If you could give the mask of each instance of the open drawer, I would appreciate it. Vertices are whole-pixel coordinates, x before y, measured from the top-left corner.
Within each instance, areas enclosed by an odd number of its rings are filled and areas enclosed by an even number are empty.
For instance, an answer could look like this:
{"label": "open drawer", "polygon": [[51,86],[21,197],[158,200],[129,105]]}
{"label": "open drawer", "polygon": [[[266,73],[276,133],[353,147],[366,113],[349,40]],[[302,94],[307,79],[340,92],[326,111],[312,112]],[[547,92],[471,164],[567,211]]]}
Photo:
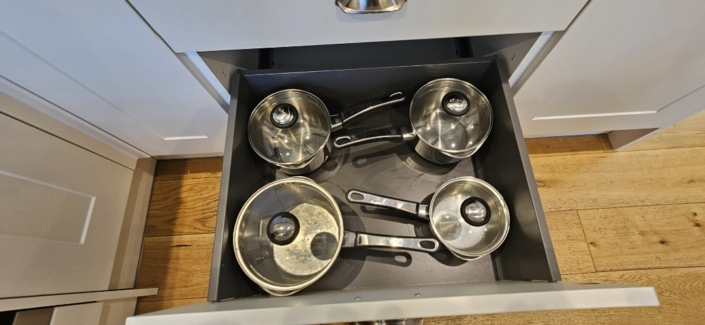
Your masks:
{"label": "open drawer", "polygon": [[[128,319],[128,324],[308,324],[558,309],[654,306],[659,304],[653,288],[588,283],[584,284],[561,282],[560,276],[537,190],[508,83],[505,63],[494,58],[467,58],[463,59],[441,59],[423,64],[389,65],[363,65],[321,69],[253,70],[234,75],[231,85],[231,103],[209,294],[210,302],[162,311]],[[345,191],[353,188],[411,200],[428,201],[435,188],[447,180],[459,176],[476,176],[492,184],[506,200],[511,216],[509,235],[504,244],[491,255],[467,263],[444,251],[433,254],[414,252],[398,252],[380,249],[353,249],[341,252],[333,267],[318,281],[300,293],[282,298],[268,296],[244,275],[234,256],[231,237],[235,220],[243,204],[259,187],[285,176],[259,158],[250,148],[246,131],[248,117],[258,102],[270,93],[287,88],[303,89],[319,96],[333,114],[344,107],[401,90],[411,94],[428,81],[442,77],[456,78],[472,83],[486,95],[491,104],[495,118],[491,135],[474,156],[454,165],[435,165],[422,160],[408,143],[370,144],[334,152],[323,167],[308,176],[328,190],[341,205],[346,229],[403,236],[430,236],[428,225],[389,210],[365,208],[345,202]],[[381,109],[352,123],[344,132],[408,124],[408,100],[405,105]]]}

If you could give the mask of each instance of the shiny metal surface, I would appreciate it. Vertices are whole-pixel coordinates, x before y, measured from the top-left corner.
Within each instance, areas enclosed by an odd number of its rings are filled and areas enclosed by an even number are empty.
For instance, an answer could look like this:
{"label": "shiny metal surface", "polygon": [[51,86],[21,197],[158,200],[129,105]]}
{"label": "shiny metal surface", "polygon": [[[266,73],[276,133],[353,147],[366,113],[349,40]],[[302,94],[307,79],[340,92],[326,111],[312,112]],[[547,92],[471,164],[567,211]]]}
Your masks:
{"label": "shiny metal surface", "polygon": [[411,214],[417,214],[419,204],[415,202],[406,201],[382,196],[364,192],[357,190],[349,190],[346,195],[348,202],[390,208],[410,213]]}
{"label": "shiny metal surface", "polygon": [[[470,83],[457,79],[448,78],[434,79],[420,88],[414,96],[410,108],[410,120],[414,130],[420,140],[435,149],[452,156],[465,158],[468,152],[473,152],[482,145],[491,131],[493,120],[492,110],[489,101],[483,93]],[[469,107],[467,112],[461,115],[453,115],[448,113],[444,107],[444,97],[451,93],[459,93],[467,98]]]}
{"label": "shiny metal surface", "polygon": [[[395,237],[344,231],[342,214],[335,200],[324,188],[306,177],[289,177],[268,184],[256,191],[245,203],[238,216],[233,232],[233,246],[238,264],[248,277],[271,295],[282,296],[296,293],[314,282],[324,275],[333,264],[342,247],[376,247],[429,252],[436,252],[441,244],[434,238]],[[280,243],[275,241],[277,235],[281,235],[288,240],[287,235],[294,237],[291,241]],[[298,225],[298,230],[294,233],[294,224]]]}
{"label": "shiny metal surface", "polygon": [[[441,245],[436,239],[430,238],[396,237],[359,233],[349,231],[345,231],[343,242],[343,248],[360,247],[372,247],[389,248],[409,250],[419,251],[432,253],[437,251]],[[423,243],[427,244],[428,247],[424,247]]]}
{"label": "shiny metal surface", "polygon": [[465,215],[471,220],[478,223],[483,222],[488,216],[488,212],[484,206],[478,202],[474,202],[467,205],[464,210]]}
{"label": "shiny metal surface", "polygon": [[400,103],[406,100],[405,94],[400,91],[392,94],[385,98],[364,103],[351,108],[346,109],[345,111],[339,114],[331,116],[332,131],[336,131],[342,128],[342,125],[359,116],[375,109],[395,104]]}
{"label": "shiny metal surface", "polygon": [[[509,221],[510,217],[508,208],[500,193],[485,181],[472,177],[459,177],[450,180],[440,186],[433,196],[430,205],[430,223],[432,231],[446,246],[451,251],[468,258],[476,258],[489,254],[498,248],[506,239],[510,225]],[[460,210],[461,204],[469,198],[480,198],[488,205],[490,218],[488,223],[478,227],[470,225],[463,218]]]}
{"label": "shiny metal surface", "polygon": [[[274,295],[289,295],[301,290],[322,277],[332,265],[342,246],[343,232],[343,224],[342,215],[334,198],[323,188],[308,178],[300,177],[291,177],[267,184],[254,193],[244,204],[235,223],[233,234],[233,247],[238,264],[248,277],[262,288]],[[297,216],[301,229],[295,241],[288,245],[276,245],[271,242],[266,233],[266,227],[271,217],[281,212],[289,212]],[[316,254],[313,247],[316,240],[321,245],[322,254]]]}
{"label": "shiny metal surface", "polygon": [[443,101],[443,104],[446,109],[454,113],[461,113],[468,108],[469,103],[466,97],[459,96],[455,95],[451,95],[448,99]]}
{"label": "shiny metal surface", "polygon": [[404,142],[412,140],[416,138],[416,134],[405,127],[399,128],[391,128],[387,129],[364,132],[356,134],[340,136],[333,140],[333,146],[337,149],[344,148],[364,143],[383,141],[395,141]]}
{"label": "shiny metal surface", "polygon": [[307,174],[313,172],[325,163],[330,155],[332,151],[332,141],[327,141],[323,149],[318,152],[310,159],[300,164],[283,166],[278,166],[284,173],[288,175],[295,176]]}
{"label": "shiny metal surface", "polygon": [[298,115],[296,110],[292,105],[283,104],[275,107],[271,114],[272,121],[275,126],[282,128],[289,124],[294,122]]}
{"label": "shiny metal surface", "polygon": [[[472,260],[490,253],[497,249],[505,240],[509,230],[509,211],[500,193],[489,184],[479,179],[472,177],[457,177],[441,185],[434,194],[429,206],[422,208],[416,203],[377,195],[355,190],[349,190],[347,196],[349,202],[390,208],[410,213],[422,217],[427,214],[433,234],[458,258],[466,260]],[[460,210],[463,202],[470,197],[483,199],[491,210],[488,224],[480,226],[472,226],[465,221]],[[484,211],[485,215],[489,212]]]}
{"label": "shiny metal surface", "polygon": [[287,89],[269,95],[257,105],[250,116],[248,123],[248,139],[255,152],[266,161],[280,168],[285,173],[289,175],[302,175],[318,169],[327,159],[331,150],[330,133],[342,128],[343,124],[363,114],[379,108],[405,101],[406,97],[403,92],[396,92],[386,97],[366,102],[346,109],[339,114],[329,115],[327,107],[318,97],[306,91],[295,89]]}
{"label": "shiny metal surface", "polygon": [[455,163],[466,158],[470,157],[475,151],[463,154],[464,155],[453,154],[443,151],[437,149],[423,141],[417,138],[414,148],[417,153],[422,157],[427,160],[434,163],[443,164],[448,164]]}
{"label": "shiny metal surface", "polygon": [[[251,145],[255,152],[266,161],[277,166],[284,167],[295,165],[308,164],[311,159],[326,146],[331,132],[330,117],[327,108],[319,98],[308,92],[296,89],[287,89],[270,94],[258,104],[250,116],[248,123],[248,137]],[[273,110],[283,107],[283,105],[291,106],[298,111],[298,118],[290,127],[281,127],[273,123]]]}
{"label": "shiny metal surface", "polygon": [[413,97],[409,111],[413,131],[403,127],[369,131],[351,135],[341,136],[333,140],[333,147],[342,148],[364,143],[380,141],[408,141],[416,139],[415,150],[420,156],[429,161],[441,164],[448,164],[457,162],[474,154],[486,140],[492,128],[493,118],[492,108],[486,96],[470,83],[461,80],[449,78],[434,79],[420,88]]}
{"label": "shiny metal surface", "polygon": [[379,13],[392,12],[400,10],[406,2],[406,0],[336,0],[336,5],[344,12],[350,14],[364,14]]}
{"label": "shiny metal surface", "polygon": [[295,236],[298,231],[298,224],[293,218],[286,216],[276,216],[271,219],[267,229],[268,234],[273,241],[278,242],[284,242],[290,240]]}

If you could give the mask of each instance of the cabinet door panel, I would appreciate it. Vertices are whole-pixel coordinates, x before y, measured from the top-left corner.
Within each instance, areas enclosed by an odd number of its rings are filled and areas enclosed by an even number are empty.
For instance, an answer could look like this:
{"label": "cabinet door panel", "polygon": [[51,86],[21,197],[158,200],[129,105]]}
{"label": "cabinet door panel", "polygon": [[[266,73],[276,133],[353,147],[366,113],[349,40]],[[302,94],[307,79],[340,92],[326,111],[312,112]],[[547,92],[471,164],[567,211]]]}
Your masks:
{"label": "cabinet door panel", "polygon": [[701,19],[705,12],[705,1],[648,1],[628,0],[620,1],[596,0],[588,3],[582,12],[560,37],[545,58],[517,93],[515,97],[524,133],[528,136],[542,136],[564,134],[593,133],[623,129],[656,128],[669,124],[702,108],[704,96],[702,89],[705,84],[705,33],[705,21]]}
{"label": "cabinet door panel", "polygon": [[221,106],[172,51],[126,1],[101,0],[95,1],[68,1],[28,0],[5,3],[0,11],[0,75],[40,96],[152,156],[207,154],[217,154],[222,152],[227,115]]}
{"label": "cabinet door panel", "polygon": [[117,246],[132,176],[131,170],[0,113],[0,174],[0,261],[0,298],[75,292],[107,290]]}
{"label": "cabinet door panel", "polygon": [[308,0],[283,1],[279,0],[219,0],[203,1],[181,0],[130,0],[132,4],[163,39],[177,52],[222,50],[371,42],[523,33],[562,30],[567,27],[587,1],[583,0],[458,0],[408,1],[398,12],[371,14],[347,14],[335,6],[335,0],[312,1]]}

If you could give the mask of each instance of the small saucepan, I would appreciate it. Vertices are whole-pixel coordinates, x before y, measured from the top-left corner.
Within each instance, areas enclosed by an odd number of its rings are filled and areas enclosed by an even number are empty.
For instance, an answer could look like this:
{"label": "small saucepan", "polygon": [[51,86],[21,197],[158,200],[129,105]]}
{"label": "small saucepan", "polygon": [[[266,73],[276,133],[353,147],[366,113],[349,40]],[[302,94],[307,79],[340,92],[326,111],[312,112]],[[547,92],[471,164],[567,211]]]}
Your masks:
{"label": "small saucepan", "polygon": [[476,152],[488,137],[492,127],[493,115],[491,106],[485,95],[470,83],[461,80],[449,78],[444,78],[431,81],[420,88],[413,97],[410,106],[410,117],[411,127],[394,128],[370,131],[338,137],[333,142],[333,146],[338,149],[362,143],[377,141],[415,141],[415,151],[422,157],[432,162],[442,164],[453,163],[469,157]]}
{"label": "small saucepan", "polygon": [[365,113],[375,109],[405,101],[405,96],[401,91],[384,98],[371,101],[346,109],[342,113],[331,115],[323,102],[316,96],[306,91],[295,89],[287,89],[269,95],[256,106],[249,119],[248,126],[248,138],[253,149],[264,160],[278,167],[285,173],[291,175],[299,175],[311,172],[323,165],[332,150],[329,139],[331,132],[339,130],[347,122]]}
{"label": "small saucepan", "polygon": [[510,221],[509,211],[504,200],[498,191],[485,181],[472,177],[460,177],[449,180],[445,183],[435,192],[429,205],[380,196],[351,189],[346,195],[349,202],[395,209],[413,214],[428,221],[433,234],[458,258],[466,260],[472,260],[489,254],[497,249],[505,240],[509,231]]}
{"label": "small saucepan", "polygon": [[433,253],[438,250],[440,244],[435,238],[392,237],[353,232],[344,230],[342,214],[335,200],[324,188],[306,177],[291,177],[270,183],[257,191],[246,201],[238,216],[233,233],[233,245],[237,261],[241,268],[248,277],[271,295],[282,296],[294,294],[315,282],[329,270],[342,248],[355,247],[377,247],[401,249]]}

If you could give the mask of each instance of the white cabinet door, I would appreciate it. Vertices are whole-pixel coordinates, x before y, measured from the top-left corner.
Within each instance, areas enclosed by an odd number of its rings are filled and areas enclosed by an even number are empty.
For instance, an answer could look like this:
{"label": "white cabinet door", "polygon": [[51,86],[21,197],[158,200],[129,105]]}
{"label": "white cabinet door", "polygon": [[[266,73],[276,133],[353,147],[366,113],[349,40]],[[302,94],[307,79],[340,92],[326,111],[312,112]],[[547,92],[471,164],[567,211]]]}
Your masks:
{"label": "white cabinet door", "polygon": [[173,52],[127,2],[122,0],[79,1],[24,0],[3,2],[0,11],[0,75],[81,118],[152,156],[179,155],[210,155],[223,153],[227,115],[215,97],[208,92]]}
{"label": "white cabinet door", "polygon": [[107,290],[111,274],[132,177],[132,170],[115,163],[35,128],[0,113],[0,207],[0,298],[63,293]]}
{"label": "white cabinet door", "polygon": [[353,43],[522,33],[564,30],[588,0],[409,0],[398,12],[377,14],[346,14],[335,5],[335,0],[214,0],[205,1],[191,0],[131,0],[129,1],[175,52],[204,51]]}
{"label": "white cabinet door", "polygon": [[549,53],[514,96],[525,136],[541,136],[595,133],[614,130],[656,128],[670,124],[705,107],[705,4],[702,0],[667,1],[663,0],[592,0],[563,34]]}

